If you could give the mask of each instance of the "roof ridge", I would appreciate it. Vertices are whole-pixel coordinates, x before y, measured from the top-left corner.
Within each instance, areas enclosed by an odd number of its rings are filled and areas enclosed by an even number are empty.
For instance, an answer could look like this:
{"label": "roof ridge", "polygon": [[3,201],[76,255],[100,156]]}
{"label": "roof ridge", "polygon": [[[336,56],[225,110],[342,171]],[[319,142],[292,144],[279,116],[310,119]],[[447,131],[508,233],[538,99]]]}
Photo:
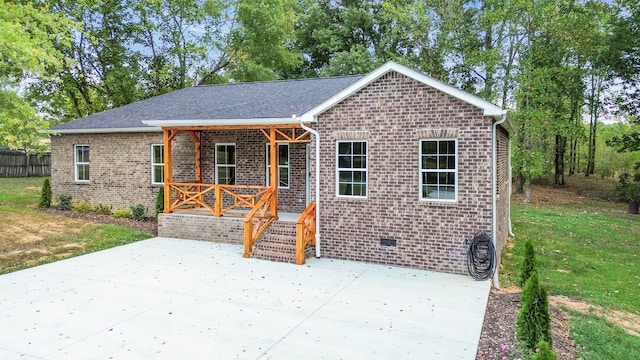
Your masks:
{"label": "roof ridge", "polygon": [[229,86],[230,85],[250,85],[255,84],[278,83],[291,82],[308,81],[323,80],[342,79],[360,77],[364,77],[366,74],[357,74],[353,75],[347,75],[337,76],[323,77],[307,78],[285,79],[279,79],[262,81],[242,82],[221,83],[217,84],[209,84],[197,85],[191,86],[191,88],[206,87]]}

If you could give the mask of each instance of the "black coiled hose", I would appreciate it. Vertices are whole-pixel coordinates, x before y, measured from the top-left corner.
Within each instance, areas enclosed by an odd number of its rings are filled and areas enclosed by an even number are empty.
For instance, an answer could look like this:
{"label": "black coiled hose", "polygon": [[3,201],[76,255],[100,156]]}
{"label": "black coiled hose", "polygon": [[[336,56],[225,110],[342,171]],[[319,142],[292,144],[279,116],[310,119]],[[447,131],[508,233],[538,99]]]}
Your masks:
{"label": "black coiled hose", "polygon": [[495,249],[491,237],[484,232],[478,232],[472,239],[466,241],[469,245],[467,256],[467,260],[468,270],[471,276],[476,280],[486,280],[492,277],[496,268],[496,256]]}

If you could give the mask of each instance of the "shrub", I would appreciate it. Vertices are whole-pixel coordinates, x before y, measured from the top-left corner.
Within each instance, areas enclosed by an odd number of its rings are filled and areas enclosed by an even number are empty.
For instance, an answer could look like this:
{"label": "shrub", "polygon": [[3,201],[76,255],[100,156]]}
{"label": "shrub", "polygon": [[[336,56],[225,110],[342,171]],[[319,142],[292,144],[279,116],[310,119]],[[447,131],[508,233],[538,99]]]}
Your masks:
{"label": "shrub", "polygon": [[526,282],[521,295],[521,302],[522,306],[518,314],[516,325],[516,338],[520,341],[529,349],[534,350],[537,344],[542,341],[545,341],[552,345],[551,328],[551,322],[548,301],[548,297],[546,289],[540,284],[537,272],[533,272],[530,277]]}
{"label": "shrub", "polygon": [[96,213],[104,215],[110,215],[112,212],[112,206],[102,205],[104,204],[97,204],[94,209]]}
{"label": "shrub", "polygon": [[131,213],[129,210],[125,209],[120,209],[122,210],[116,210],[113,215],[117,218],[131,218]]}
{"label": "shrub", "polygon": [[155,214],[157,218],[158,214],[164,211],[164,187],[160,187],[156,198],[155,209]]}
{"label": "shrub", "polygon": [[525,248],[524,259],[522,265],[521,270],[518,281],[519,286],[523,287],[533,272],[537,271],[537,260],[536,262],[534,247],[529,239],[525,244]]}
{"label": "shrub", "polygon": [[41,208],[49,208],[51,205],[52,196],[52,192],[49,178],[45,178],[42,186],[39,203],[38,206]]}
{"label": "shrub", "polygon": [[539,341],[536,351],[538,352],[533,355],[532,360],[557,360],[557,357],[552,350],[550,345],[546,341],[542,341],[540,343]]}
{"label": "shrub", "polygon": [[146,211],[147,209],[141,204],[135,204],[130,207],[131,211],[131,218],[136,221],[144,221],[146,218]]}
{"label": "shrub", "polygon": [[63,194],[58,196],[57,201],[58,199],[58,209],[63,211],[67,211],[72,209],[72,197],[69,195],[65,195]]}
{"label": "shrub", "polygon": [[91,211],[93,209],[91,205],[87,203],[79,203],[73,207],[74,210],[79,213],[87,213]]}

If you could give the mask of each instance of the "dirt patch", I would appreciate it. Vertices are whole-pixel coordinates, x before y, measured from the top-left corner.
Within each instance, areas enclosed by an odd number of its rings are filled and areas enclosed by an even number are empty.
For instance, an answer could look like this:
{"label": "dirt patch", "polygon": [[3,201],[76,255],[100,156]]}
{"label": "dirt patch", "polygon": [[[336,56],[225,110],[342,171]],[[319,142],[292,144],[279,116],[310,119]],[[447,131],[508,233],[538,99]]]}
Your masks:
{"label": "dirt patch", "polygon": [[[503,290],[491,289],[478,349],[475,360],[501,360],[505,357],[510,359],[518,345],[515,336],[515,326],[520,305],[520,291],[516,287]],[[570,330],[567,313],[557,306],[549,304],[552,323],[553,348],[559,360],[576,360],[575,346],[570,337]]]}
{"label": "dirt patch", "polygon": [[550,296],[549,299],[550,305],[568,309],[584,313],[590,313],[602,317],[615,324],[623,328],[630,334],[640,337],[640,315],[616,310],[607,310],[599,306],[589,304],[583,301],[571,299],[563,296]]}
{"label": "dirt patch", "polygon": [[73,211],[62,211],[54,208],[48,209],[40,209],[44,212],[51,214],[59,215],[75,219],[80,219],[94,223],[118,225],[128,227],[151,234],[155,236],[157,235],[157,223],[155,218],[149,218],[144,221],[136,221],[132,219],[116,218],[111,215],[98,214],[94,212],[80,213]]}

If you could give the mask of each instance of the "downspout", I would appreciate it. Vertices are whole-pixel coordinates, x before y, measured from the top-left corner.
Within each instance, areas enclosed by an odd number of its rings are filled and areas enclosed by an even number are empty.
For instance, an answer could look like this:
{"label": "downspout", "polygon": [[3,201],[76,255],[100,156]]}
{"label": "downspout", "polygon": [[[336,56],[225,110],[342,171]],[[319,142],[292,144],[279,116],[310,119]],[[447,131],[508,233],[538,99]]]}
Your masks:
{"label": "downspout", "polygon": [[[315,176],[316,186],[315,190],[316,214],[315,218],[316,224],[315,241],[316,243],[315,248],[316,258],[321,258],[320,235],[320,134],[315,130],[309,127],[304,124],[302,119],[300,119],[300,124],[302,129],[309,132],[314,135],[316,141],[315,144],[315,152],[316,156],[315,163]],[[291,116],[295,119],[296,115]]]}
{"label": "downspout", "polygon": [[493,122],[492,133],[492,213],[492,238],[494,247],[496,251],[496,269],[493,276],[493,284],[496,289],[500,288],[498,272],[499,264],[500,259],[497,258],[497,215],[497,195],[496,197],[497,189],[497,126],[505,122],[508,114],[504,113],[499,121]]}

